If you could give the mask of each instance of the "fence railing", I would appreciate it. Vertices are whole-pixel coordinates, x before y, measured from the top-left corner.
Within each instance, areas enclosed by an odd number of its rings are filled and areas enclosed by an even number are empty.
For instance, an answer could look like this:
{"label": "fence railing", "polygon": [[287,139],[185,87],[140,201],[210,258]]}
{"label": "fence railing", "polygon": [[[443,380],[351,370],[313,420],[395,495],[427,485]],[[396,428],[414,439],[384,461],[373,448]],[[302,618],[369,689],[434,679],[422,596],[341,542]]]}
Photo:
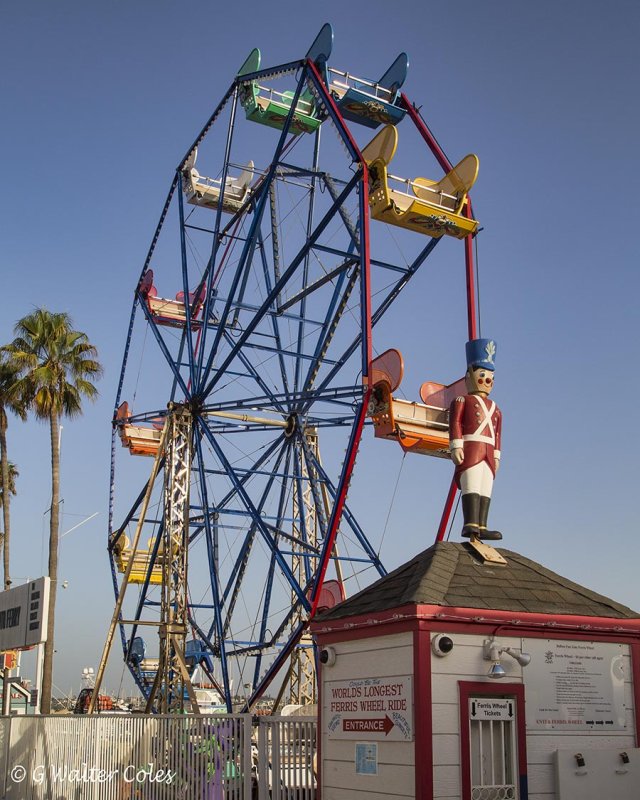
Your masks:
{"label": "fence railing", "polygon": [[6,800],[210,800],[315,800],[316,723],[314,718],[261,717],[256,721],[249,715],[182,716],[148,715],[101,715],[92,716],[52,716],[0,718],[0,797]]}
{"label": "fence railing", "polygon": [[305,717],[300,718],[268,716],[259,718],[258,739],[259,800],[315,800],[316,792],[315,764],[316,744],[316,719]]}

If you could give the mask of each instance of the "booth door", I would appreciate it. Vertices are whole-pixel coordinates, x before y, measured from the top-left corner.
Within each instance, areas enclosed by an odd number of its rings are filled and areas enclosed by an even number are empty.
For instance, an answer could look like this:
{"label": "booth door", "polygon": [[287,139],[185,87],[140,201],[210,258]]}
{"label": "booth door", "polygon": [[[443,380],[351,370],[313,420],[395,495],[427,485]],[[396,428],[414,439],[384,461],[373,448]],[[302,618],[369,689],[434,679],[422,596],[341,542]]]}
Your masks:
{"label": "booth door", "polygon": [[517,749],[515,711],[515,701],[511,699],[484,697],[470,697],[469,720],[471,782],[471,800],[518,800],[517,788],[517,766],[516,759]]}
{"label": "booth door", "polygon": [[519,702],[519,698],[502,692],[490,693],[484,686],[482,691],[471,691],[461,696],[461,729],[463,800],[527,800],[526,775],[526,755],[523,764],[524,743],[519,740],[524,734],[523,706]]}

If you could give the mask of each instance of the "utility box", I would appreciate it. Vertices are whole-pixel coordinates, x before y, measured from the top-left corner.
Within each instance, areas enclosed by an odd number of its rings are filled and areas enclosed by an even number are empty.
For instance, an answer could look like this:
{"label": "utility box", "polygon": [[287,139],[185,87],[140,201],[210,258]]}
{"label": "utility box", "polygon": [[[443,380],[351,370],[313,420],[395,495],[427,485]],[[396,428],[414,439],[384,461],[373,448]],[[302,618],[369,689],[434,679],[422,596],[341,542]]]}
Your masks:
{"label": "utility box", "polygon": [[599,750],[583,750],[577,753],[573,750],[558,750],[555,755],[557,796],[560,800],[636,800],[640,795],[640,749],[622,750],[618,748],[604,748]]}
{"label": "utility box", "polygon": [[321,800],[390,800],[396,798],[439,800],[591,800],[584,787],[599,785],[598,800],[630,800],[638,797],[640,659],[640,614],[574,583],[517,553],[500,549],[507,565],[488,565],[466,544],[438,543],[376,583],[317,618],[311,627],[320,653],[319,752],[319,783]]}

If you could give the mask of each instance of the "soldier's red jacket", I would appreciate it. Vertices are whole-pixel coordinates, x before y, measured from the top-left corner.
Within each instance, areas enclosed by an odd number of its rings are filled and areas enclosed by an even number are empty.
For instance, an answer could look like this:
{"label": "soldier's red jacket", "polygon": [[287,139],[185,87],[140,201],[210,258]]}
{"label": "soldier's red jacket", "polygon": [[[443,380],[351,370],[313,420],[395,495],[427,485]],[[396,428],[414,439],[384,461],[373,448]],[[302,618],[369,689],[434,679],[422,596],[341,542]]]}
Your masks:
{"label": "soldier's red jacket", "polygon": [[456,466],[454,477],[459,488],[460,486],[460,474],[471,467],[484,461],[488,464],[494,476],[496,471],[495,461],[500,458],[501,434],[501,413],[495,402],[480,394],[469,394],[456,397],[451,403],[449,411],[449,432],[451,449],[458,447],[464,447],[464,459],[461,465]]}

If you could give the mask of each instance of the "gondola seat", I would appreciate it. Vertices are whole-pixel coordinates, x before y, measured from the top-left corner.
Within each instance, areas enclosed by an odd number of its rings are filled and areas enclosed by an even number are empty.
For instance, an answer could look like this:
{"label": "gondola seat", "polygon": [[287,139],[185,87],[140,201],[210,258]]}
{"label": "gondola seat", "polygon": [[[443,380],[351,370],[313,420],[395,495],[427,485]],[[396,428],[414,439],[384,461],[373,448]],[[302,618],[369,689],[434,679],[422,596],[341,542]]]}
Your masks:
{"label": "gondola seat", "polygon": [[406,78],[408,69],[408,58],[406,53],[401,53],[389,68],[377,82],[357,78],[349,74],[332,68],[328,69],[330,81],[329,88],[343,117],[349,121],[358,123],[374,129],[381,124],[397,125],[404,117],[406,112],[399,104],[400,94],[399,90]]}
{"label": "gondola seat", "polygon": [[[153,538],[149,540],[147,550],[137,550],[133,552],[129,538],[123,534],[119,538],[115,545],[113,550],[118,571],[124,573],[132,560],[133,564],[129,578],[129,583],[145,584],[149,569],[154,543]],[[149,577],[149,584],[162,584],[163,574],[162,556],[158,552]]]}
{"label": "gondola seat", "polygon": [[[178,292],[174,299],[161,298],[157,296],[157,290],[153,283],[154,271],[149,268],[141,280],[139,291],[145,301],[150,313],[156,324],[171,327],[184,328],[186,320],[186,310],[184,300],[184,292]],[[196,298],[196,292],[189,292],[189,299],[191,310],[191,329],[198,329],[202,323],[197,317],[202,307],[206,294],[206,285],[203,284]]]}
{"label": "gondola seat", "polygon": [[[257,79],[240,84],[240,99],[247,119],[281,130],[284,128],[295,94],[290,91],[281,92],[270,87],[259,84]],[[316,110],[314,96],[306,89],[300,93],[290,126],[290,132],[294,135],[313,132],[318,129],[322,121]],[[260,71],[261,54],[259,48],[254,48],[236,75],[240,80],[243,75]]]}
{"label": "gondola seat", "polygon": [[404,370],[402,354],[395,348],[386,351],[372,362],[372,392],[367,414],[373,419],[375,437],[398,442],[404,451],[444,458],[449,458],[449,430],[448,411],[450,402],[460,393],[465,393],[464,378],[448,385],[428,381],[422,385],[420,392],[422,404],[394,397],[393,393],[400,387]]}
{"label": "gondola seat", "polygon": [[[222,183],[220,179],[213,179],[201,175],[194,167],[196,152],[195,150],[191,165],[184,170],[185,183],[183,187],[188,204],[214,209],[219,208]],[[231,214],[237,213],[245,203],[250,193],[249,186],[253,177],[254,161],[249,161],[238,177],[226,176],[222,205],[222,210]]]}
{"label": "gondola seat", "polygon": [[[466,216],[467,195],[476,180],[479,168],[479,160],[475,154],[468,154],[439,181],[424,178],[404,179],[389,174],[387,169],[396,151],[399,134],[394,126],[387,124],[362,151],[370,173],[369,200],[372,218],[437,238],[446,235],[461,239],[477,231],[479,222]],[[390,180],[406,187],[406,192],[391,187]]]}
{"label": "gondola seat", "polygon": [[162,433],[162,425],[136,424],[127,421],[131,415],[128,404],[125,400],[119,407],[116,414],[116,421],[121,442],[134,455],[155,456],[160,444]]}

